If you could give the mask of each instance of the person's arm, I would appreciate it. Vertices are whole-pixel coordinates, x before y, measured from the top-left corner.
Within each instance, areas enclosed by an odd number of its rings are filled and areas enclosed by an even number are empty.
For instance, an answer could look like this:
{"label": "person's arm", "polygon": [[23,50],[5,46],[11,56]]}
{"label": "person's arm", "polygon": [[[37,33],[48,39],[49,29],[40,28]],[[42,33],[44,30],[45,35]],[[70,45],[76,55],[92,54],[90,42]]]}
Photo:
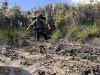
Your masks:
{"label": "person's arm", "polygon": [[49,31],[51,28],[49,23],[48,26]]}
{"label": "person's arm", "polygon": [[51,29],[50,24],[48,24],[43,20],[44,25],[47,27],[48,27],[49,31]]}

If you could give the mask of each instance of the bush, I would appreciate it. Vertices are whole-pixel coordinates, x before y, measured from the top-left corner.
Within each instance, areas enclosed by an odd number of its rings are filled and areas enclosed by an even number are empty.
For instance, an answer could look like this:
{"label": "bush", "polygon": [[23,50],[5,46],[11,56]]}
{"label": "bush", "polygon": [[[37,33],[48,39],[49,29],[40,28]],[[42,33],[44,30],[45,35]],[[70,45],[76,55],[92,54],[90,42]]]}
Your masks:
{"label": "bush", "polygon": [[56,39],[62,37],[63,36],[62,32],[59,31],[61,30],[56,30],[51,37],[52,39]]}
{"label": "bush", "polygon": [[22,41],[23,37],[24,39],[27,33],[25,30],[9,29],[10,30],[7,29],[3,30],[0,30],[0,40],[4,42],[2,43],[5,43],[9,45],[18,46],[19,46],[21,41]]}
{"label": "bush", "polygon": [[91,34],[98,34],[100,29],[99,28],[97,25],[97,22],[96,22],[92,25],[82,25],[80,26],[75,30],[71,33],[70,40],[73,40],[71,39],[76,40],[82,40],[86,37]]}

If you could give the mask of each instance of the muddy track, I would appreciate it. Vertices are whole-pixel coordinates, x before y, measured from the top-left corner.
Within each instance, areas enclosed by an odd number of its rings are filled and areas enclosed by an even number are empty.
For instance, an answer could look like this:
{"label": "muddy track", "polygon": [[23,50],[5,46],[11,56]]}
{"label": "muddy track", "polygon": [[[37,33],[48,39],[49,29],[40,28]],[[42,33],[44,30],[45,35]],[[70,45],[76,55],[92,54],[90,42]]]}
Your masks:
{"label": "muddy track", "polygon": [[[47,75],[54,75],[52,74],[61,75],[85,75],[85,72],[89,71],[88,73],[92,74],[99,73],[100,72],[100,68],[97,67],[100,66],[100,48],[98,44],[96,47],[97,41],[91,40],[93,41],[93,45],[92,42],[84,43],[85,44],[78,42],[69,42],[69,41],[65,39],[61,39],[59,40],[49,40],[45,41],[41,40],[37,42],[38,41],[32,41],[30,46],[22,48],[12,48],[6,45],[3,45],[0,50],[0,65],[3,66],[17,67],[22,68],[30,72],[32,74],[30,75],[35,75],[36,72],[34,71],[39,70],[43,70],[46,74]],[[99,39],[98,40],[99,42]]]}

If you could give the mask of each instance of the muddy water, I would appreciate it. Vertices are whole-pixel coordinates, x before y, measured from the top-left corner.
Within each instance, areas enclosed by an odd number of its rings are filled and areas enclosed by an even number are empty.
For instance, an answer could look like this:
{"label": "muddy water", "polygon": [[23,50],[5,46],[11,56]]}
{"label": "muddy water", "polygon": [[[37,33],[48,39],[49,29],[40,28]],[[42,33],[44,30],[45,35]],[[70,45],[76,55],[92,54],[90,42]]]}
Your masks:
{"label": "muddy water", "polygon": [[14,67],[0,67],[0,75],[30,75],[30,73],[22,69]]}

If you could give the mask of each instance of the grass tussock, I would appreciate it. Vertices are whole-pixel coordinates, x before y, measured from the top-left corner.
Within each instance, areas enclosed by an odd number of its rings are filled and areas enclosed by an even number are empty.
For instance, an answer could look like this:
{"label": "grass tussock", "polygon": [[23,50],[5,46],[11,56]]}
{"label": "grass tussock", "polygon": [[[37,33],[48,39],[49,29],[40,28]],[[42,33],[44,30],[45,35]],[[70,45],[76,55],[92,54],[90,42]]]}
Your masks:
{"label": "grass tussock", "polygon": [[81,32],[79,32],[78,37],[84,37],[88,35],[89,34],[94,34],[98,32],[99,30],[99,29],[96,24],[92,25],[86,26],[83,27]]}
{"label": "grass tussock", "polygon": [[56,30],[51,37],[52,39],[56,39],[61,37],[63,35],[61,31],[60,33],[60,30]]}
{"label": "grass tussock", "polygon": [[7,29],[3,30],[0,30],[0,43],[7,44],[13,46],[18,47],[24,43],[25,43],[25,38],[24,40],[25,36],[26,38],[27,32],[24,30],[10,29],[9,30]]}
{"label": "grass tussock", "polygon": [[10,29],[11,30],[6,29],[2,30],[0,28],[0,39],[2,39],[6,37],[8,35],[12,36],[17,37],[20,39],[24,37],[24,36],[28,33],[24,30]]}
{"label": "grass tussock", "polygon": [[93,23],[95,24],[89,25],[83,25],[78,27],[71,33],[70,38],[70,39],[75,40],[82,40],[83,39],[90,34],[98,34],[100,30],[100,29],[97,24],[97,22]]}
{"label": "grass tussock", "polygon": [[89,34],[92,35],[90,34],[95,34],[99,35],[100,31],[100,28],[98,24],[98,21],[96,21],[92,24],[88,25],[78,25],[80,26],[76,25],[73,25],[68,27],[68,26],[62,28],[62,31],[58,29],[59,30],[56,30],[52,36],[53,39],[59,38],[63,36],[65,36],[70,40],[81,40],[88,36]]}

